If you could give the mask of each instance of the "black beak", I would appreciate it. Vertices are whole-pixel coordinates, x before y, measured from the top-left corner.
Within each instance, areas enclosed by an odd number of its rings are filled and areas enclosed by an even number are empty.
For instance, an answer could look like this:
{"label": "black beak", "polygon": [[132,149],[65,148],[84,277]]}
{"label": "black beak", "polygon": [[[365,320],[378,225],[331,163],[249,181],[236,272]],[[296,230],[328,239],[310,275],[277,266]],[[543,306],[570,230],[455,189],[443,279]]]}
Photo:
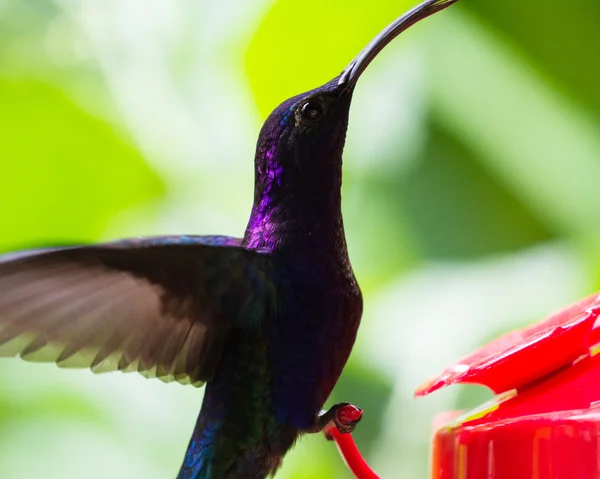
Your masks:
{"label": "black beak", "polygon": [[361,52],[346,68],[342,73],[338,81],[338,86],[352,89],[360,76],[371,62],[385,46],[401,33],[416,23],[440,11],[457,2],[459,0],[427,0],[400,17],[386,28],[364,48]]}

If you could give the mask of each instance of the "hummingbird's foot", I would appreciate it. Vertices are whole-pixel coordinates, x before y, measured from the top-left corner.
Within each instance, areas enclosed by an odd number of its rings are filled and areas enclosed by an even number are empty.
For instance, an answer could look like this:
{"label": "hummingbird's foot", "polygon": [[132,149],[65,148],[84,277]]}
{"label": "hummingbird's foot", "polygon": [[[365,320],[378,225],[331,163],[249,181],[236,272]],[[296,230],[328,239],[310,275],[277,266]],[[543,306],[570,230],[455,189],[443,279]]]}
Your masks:
{"label": "hummingbird's foot", "polygon": [[362,418],[362,409],[359,408],[349,403],[340,403],[333,406],[327,411],[323,412],[318,416],[315,428],[316,432],[324,430],[327,435],[327,430],[333,427],[337,428],[338,431],[343,434],[351,433]]}

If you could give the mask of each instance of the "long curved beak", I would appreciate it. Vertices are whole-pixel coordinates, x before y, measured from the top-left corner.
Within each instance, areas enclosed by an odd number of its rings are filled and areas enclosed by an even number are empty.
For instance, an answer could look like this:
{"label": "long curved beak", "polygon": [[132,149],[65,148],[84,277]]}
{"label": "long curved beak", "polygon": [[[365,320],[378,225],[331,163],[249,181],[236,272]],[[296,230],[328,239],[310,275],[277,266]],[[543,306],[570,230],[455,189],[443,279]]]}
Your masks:
{"label": "long curved beak", "polygon": [[389,44],[394,38],[414,24],[440,11],[457,2],[459,0],[427,0],[406,13],[392,23],[387,27],[365,47],[355,59],[348,65],[339,78],[338,82],[338,86],[345,87],[349,89],[353,88],[360,76],[371,62],[385,46]]}

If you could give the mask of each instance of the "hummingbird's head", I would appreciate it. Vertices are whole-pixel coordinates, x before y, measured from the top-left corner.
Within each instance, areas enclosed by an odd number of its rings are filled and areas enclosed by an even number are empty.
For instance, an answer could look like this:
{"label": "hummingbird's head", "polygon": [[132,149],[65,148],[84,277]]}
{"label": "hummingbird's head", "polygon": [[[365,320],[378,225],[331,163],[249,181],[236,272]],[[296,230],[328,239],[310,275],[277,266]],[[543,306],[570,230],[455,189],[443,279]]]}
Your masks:
{"label": "hummingbird's head", "polygon": [[259,137],[255,161],[256,167],[255,202],[252,218],[249,227],[249,236],[260,239],[248,243],[254,246],[264,243],[265,232],[281,224],[290,225],[300,221],[287,216],[299,217],[299,209],[304,209],[314,223],[320,211],[328,217],[333,207],[339,211],[341,179],[342,153],[344,144],[352,95],[358,79],[378,53],[399,34],[415,23],[449,6],[459,0],[426,0],[391,24],[364,48],[339,76],[320,87],[286,100],[274,110],[266,120]]}
{"label": "hummingbird's head", "polygon": [[269,176],[291,175],[296,176],[304,172],[308,173],[329,164],[333,164],[343,148],[352,93],[352,89],[340,87],[337,78],[322,86],[284,101],[272,112],[264,124],[260,134],[256,161],[258,172]]}
{"label": "hummingbird's head", "polygon": [[296,96],[285,101],[274,110],[266,121],[260,133],[256,160],[257,174],[267,179],[276,178],[279,185],[288,183],[285,177],[299,179],[304,175],[310,180],[325,169],[340,167],[352,94],[358,79],[378,53],[399,34],[415,23],[449,6],[459,0],[427,0],[399,18],[380,33],[344,70],[340,75],[321,87]]}

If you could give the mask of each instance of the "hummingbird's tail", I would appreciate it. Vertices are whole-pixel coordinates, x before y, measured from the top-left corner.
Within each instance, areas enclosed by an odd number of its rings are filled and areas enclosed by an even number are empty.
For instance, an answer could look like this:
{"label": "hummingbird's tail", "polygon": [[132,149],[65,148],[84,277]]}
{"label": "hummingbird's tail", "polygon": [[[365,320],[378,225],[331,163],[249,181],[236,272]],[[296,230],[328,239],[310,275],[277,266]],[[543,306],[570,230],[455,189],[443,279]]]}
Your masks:
{"label": "hummingbird's tail", "polygon": [[203,458],[203,451],[195,444],[190,443],[183,463],[177,476],[177,479],[208,479],[207,470],[205,466],[205,461]]}
{"label": "hummingbird's tail", "polygon": [[202,408],[187,449],[183,463],[176,479],[262,479],[272,476],[281,465],[283,455],[293,444],[297,436],[296,432],[280,437],[278,442],[268,442],[262,434],[257,435],[231,427],[231,423],[221,420],[208,412],[210,408]]}
{"label": "hummingbird's tail", "polygon": [[177,479],[219,479],[214,474],[214,468],[212,462],[214,458],[213,444],[215,436],[221,427],[220,423],[213,421],[207,422],[201,412],[189,443],[183,463],[178,474]]}

